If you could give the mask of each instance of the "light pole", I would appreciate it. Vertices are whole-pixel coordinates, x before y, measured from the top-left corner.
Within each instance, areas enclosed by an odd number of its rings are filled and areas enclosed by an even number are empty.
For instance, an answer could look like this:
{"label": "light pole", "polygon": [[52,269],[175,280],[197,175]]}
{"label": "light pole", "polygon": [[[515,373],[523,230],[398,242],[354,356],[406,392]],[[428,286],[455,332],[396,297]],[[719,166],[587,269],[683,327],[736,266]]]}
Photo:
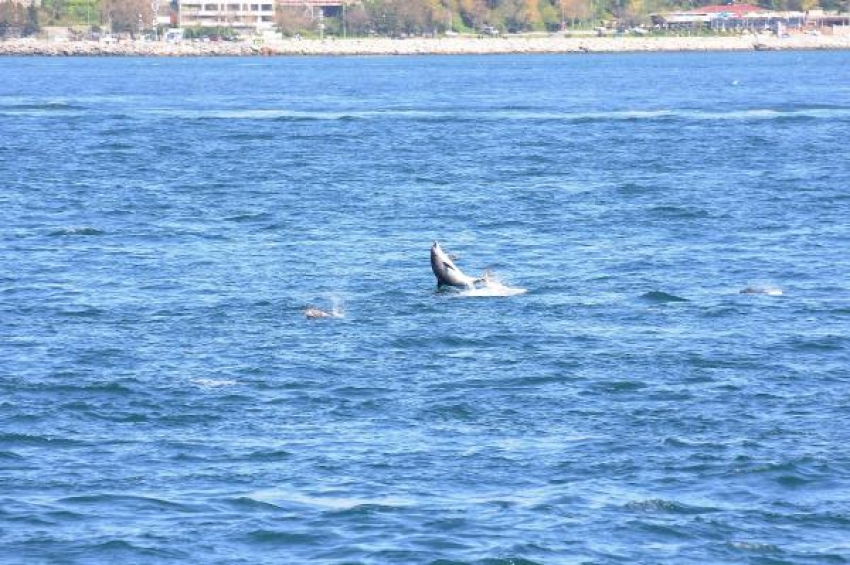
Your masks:
{"label": "light pole", "polygon": [[153,33],[154,41],[158,41],[158,20],[159,0],[152,0],[151,5],[153,16],[152,14]]}
{"label": "light pole", "polygon": [[588,5],[589,3],[589,9],[590,13],[589,15],[590,19],[591,29],[595,28],[595,14],[593,0],[589,0]]}
{"label": "light pole", "polygon": [[561,0],[560,2],[561,12],[561,23],[560,27],[562,33],[566,30],[565,13],[565,0]]}
{"label": "light pole", "polygon": [[319,8],[318,19],[319,21],[318,26],[320,33],[320,40],[323,40],[324,36],[324,15],[323,8],[321,7]]}

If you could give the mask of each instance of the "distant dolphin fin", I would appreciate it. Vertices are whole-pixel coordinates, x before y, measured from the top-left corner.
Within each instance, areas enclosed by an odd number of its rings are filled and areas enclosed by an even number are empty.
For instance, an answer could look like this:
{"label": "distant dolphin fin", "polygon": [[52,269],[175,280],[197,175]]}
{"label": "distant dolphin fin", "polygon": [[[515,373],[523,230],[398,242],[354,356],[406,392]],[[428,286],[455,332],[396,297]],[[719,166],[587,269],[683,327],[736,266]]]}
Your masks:
{"label": "distant dolphin fin", "polygon": [[448,269],[457,270],[455,266],[452,264],[447,262],[443,262],[444,267],[445,267]]}

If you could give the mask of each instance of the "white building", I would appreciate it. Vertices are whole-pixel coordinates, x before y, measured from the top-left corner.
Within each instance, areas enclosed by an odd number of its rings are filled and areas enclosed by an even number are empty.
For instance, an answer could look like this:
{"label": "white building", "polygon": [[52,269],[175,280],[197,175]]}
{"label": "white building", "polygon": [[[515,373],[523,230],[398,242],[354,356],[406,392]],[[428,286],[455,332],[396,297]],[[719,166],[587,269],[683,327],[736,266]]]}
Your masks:
{"label": "white building", "polygon": [[246,2],[231,0],[179,0],[178,27],[182,28],[201,27],[220,27],[248,31],[261,31],[273,28],[275,21],[275,0],[255,0]]}

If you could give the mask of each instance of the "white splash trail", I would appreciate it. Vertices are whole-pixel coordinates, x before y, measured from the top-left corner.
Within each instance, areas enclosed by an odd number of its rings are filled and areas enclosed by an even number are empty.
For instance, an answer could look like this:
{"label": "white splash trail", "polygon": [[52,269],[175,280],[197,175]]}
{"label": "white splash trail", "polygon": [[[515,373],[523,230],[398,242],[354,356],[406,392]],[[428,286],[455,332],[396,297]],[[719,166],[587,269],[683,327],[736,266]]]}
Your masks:
{"label": "white splash trail", "polygon": [[507,297],[526,293],[527,289],[524,288],[512,287],[505,285],[495,278],[489,272],[484,276],[483,287],[479,287],[462,290],[459,294],[462,296],[485,297]]}

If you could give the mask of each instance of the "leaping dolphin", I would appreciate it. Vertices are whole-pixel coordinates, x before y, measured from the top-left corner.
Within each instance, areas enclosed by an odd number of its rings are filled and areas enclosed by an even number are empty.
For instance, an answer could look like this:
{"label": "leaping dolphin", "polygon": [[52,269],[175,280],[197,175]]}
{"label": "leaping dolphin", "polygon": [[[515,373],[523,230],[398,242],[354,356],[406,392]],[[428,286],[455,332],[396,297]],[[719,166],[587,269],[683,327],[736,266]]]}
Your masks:
{"label": "leaping dolphin", "polygon": [[451,258],[443,251],[438,242],[434,241],[431,247],[430,257],[432,269],[437,279],[438,289],[445,285],[448,286],[469,289],[475,288],[475,284],[481,282],[485,282],[485,278],[474,278],[465,274],[456,266]]}

